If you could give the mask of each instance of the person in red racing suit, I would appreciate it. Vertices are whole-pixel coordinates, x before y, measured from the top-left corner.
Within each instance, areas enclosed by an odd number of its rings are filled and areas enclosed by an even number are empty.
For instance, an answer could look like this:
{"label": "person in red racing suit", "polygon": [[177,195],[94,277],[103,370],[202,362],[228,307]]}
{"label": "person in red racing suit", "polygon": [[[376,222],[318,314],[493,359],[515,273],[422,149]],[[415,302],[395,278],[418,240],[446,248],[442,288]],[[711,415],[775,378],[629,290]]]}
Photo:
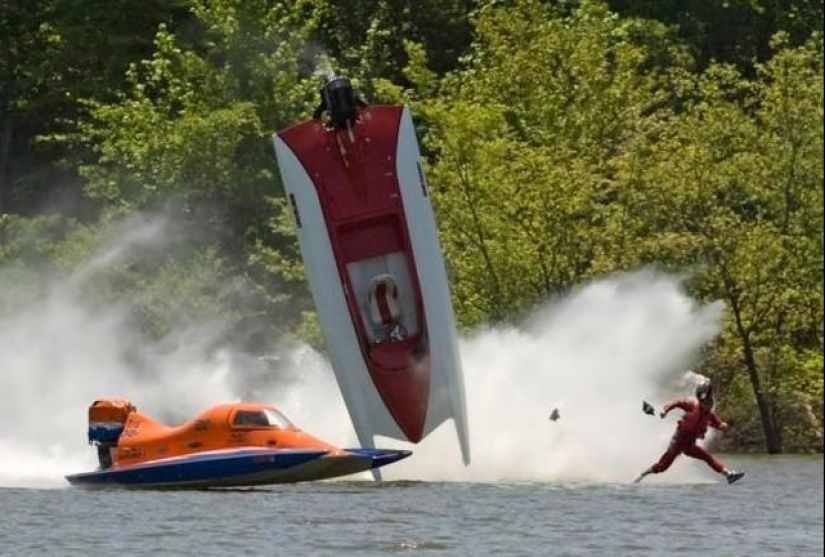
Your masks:
{"label": "person in red racing suit", "polygon": [[651,473],[657,474],[667,470],[679,454],[684,454],[690,457],[703,460],[716,472],[724,475],[730,484],[743,477],[744,473],[728,469],[722,462],[707,451],[696,444],[698,439],[703,439],[709,426],[724,432],[730,428],[713,410],[713,396],[711,383],[707,380],[696,387],[696,399],[680,399],[669,402],[664,407],[660,415],[663,419],[674,408],[682,409],[685,413],[680,419],[676,430],[667,449],[657,462],[644,471],[634,482],[638,482]]}

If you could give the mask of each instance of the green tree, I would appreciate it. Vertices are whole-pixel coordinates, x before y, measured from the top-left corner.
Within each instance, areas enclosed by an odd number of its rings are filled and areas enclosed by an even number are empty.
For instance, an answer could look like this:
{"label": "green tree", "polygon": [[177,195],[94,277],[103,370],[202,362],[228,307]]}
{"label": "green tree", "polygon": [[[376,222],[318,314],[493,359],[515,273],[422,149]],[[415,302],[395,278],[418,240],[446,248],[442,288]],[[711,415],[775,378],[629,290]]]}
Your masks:
{"label": "green tree", "polygon": [[90,216],[74,166],[76,161],[84,156],[84,150],[70,142],[53,140],[72,132],[74,123],[84,111],[80,100],[86,98],[111,99],[122,85],[128,62],[151,54],[152,39],[159,23],[184,24],[189,14],[183,8],[186,0],[153,0],[137,3],[126,0],[5,0],[0,11],[0,211],[31,215],[41,212],[59,212]]}
{"label": "green tree", "polygon": [[701,68],[706,68],[712,63],[732,64],[753,77],[754,64],[765,62],[772,56],[770,41],[775,34],[782,31],[788,34],[792,46],[800,46],[817,33],[821,33],[823,24],[823,3],[809,0],[695,0],[687,2],[683,0],[609,0],[610,7],[623,16],[657,20],[673,28],[677,35],[689,45]]}
{"label": "green tree", "polygon": [[[174,221],[200,231],[200,246],[214,246],[221,265],[211,267],[216,272],[245,277],[254,293],[243,308],[252,327],[264,322],[272,339],[293,327],[300,312],[287,309],[294,296],[299,309],[308,305],[308,293],[301,277],[287,273],[289,262],[296,259],[294,233],[280,234],[285,229],[269,228],[272,210],[283,206],[265,201],[279,192],[268,131],[306,114],[316,102],[317,77],[299,71],[310,31],[315,28],[315,5],[311,2],[283,2],[223,0],[191,3],[199,26],[180,37],[162,25],[157,34],[153,57],[130,65],[125,93],[116,102],[91,102],[91,118],[81,123],[82,141],[98,150],[97,160],[80,168],[90,196],[118,212],[126,213],[163,208]],[[275,264],[267,249],[288,255]]]}
{"label": "green tree", "polygon": [[31,140],[32,131],[29,116],[44,95],[43,90],[49,87],[54,80],[54,76],[47,63],[58,52],[60,39],[53,26],[46,22],[55,9],[54,2],[24,2],[20,0],[11,0],[4,3],[0,16],[0,213],[18,209],[21,205],[17,199],[21,195],[20,190],[11,186],[33,165],[25,154]]}
{"label": "green tree", "polygon": [[521,0],[500,8],[492,4],[480,10],[476,21],[477,41],[466,60],[467,68],[443,80],[438,100],[418,107],[432,125],[424,146],[437,160],[429,172],[438,209],[442,241],[450,265],[457,311],[464,326],[517,317],[547,295],[566,289],[585,277],[604,271],[602,256],[610,240],[603,233],[614,219],[611,161],[626,140],[634,135],[662,99],[655,93],[660,77],[651,68],[647,50],[637,42],[639,23],[622,21],[599,2],[584,2],[570,14],[546,7],[538,1]]}
{"label": "green tree", "polygon": [[694,82],[693,102],[685,113],[675,114],[645,141],[640,142],[622,162],[622,182],[632,190],[625,195],[643,218],[639,221],[640,255],[681,268],[699,264],[693,287],[702,298],[726,300],[730,317],[728,328],[716,348],[714,371],[726,384],[747,380],[759,413],[765,446],[771,454],[784,450],[783,432],[795,421],[803,418],[812,429],[821,431],[821,408],[811,411],[811,397],[821,399],[821,381],[810,375],[810,363],[822,358],[823,259],[822,242],[822,147],[822,47],[818,39],[799,49],[780,48],[768,64],[760,67],[761,81],[747,81],[731,67],[713,66]]}
{"label": "green tree", "polygon": [[[441,75],[456,68],[460,57],[468,47],[472,38],[470,15],[479,2],[474,0],[339,0],[334,2],[325,2],[317,33],[319,41],[328,54],[350,72],[350,76],[358,78],[368,87],[373,78],[382,78],[403,86],[411,85],[403,71],[408,61],[407,41],[420,44],[431,70]],[[371,96],[373,91],[362,91]]]}

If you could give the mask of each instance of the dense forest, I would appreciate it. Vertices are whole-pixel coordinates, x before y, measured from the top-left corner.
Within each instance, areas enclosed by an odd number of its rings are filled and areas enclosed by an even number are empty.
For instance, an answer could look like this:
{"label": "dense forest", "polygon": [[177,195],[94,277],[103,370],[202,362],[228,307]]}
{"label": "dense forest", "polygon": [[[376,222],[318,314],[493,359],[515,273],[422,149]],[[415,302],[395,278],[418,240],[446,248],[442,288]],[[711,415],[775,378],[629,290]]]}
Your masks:
{"label": "dense forest", "polygon": [[124,220],[160,214],[169,222],[162,254],[138,244],[87,282],[83,297],[130,307],[135,329],[145,342],[162,342],[174,327],[219,316],[232,322],[223,339],[251,352],[263,350],[273,338],[294,337],[318,344],[320,339],[289,216],[284,209],[269,133],[312,114],[321,81],[332,72],[348,76],[368,102],[410,104],[421,139],[460,327],[519,322],[538,302],[597,276],[647,265],[689,274],[689,293],[702,303],[725,302],[725,329],[707,350],[701,369],[724,392],[723,411],[738,424],[726,441],[732,449],[770,452],[823,451],[823,5],[819,0],[583,1],[559,0],[0,0],[0,272],[38,295],[40,277],[70,272],[106,243]]}

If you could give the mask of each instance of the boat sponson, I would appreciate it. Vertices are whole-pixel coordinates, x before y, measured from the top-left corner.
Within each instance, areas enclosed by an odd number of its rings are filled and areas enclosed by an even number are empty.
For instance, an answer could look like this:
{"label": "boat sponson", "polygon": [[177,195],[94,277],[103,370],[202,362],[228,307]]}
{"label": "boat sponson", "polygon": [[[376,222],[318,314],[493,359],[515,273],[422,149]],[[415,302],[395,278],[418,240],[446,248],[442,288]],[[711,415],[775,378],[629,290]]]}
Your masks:
{"label": "boat sponson", "polygon": [[67,476],[67,480],[74,486],[89,487],[179,488],[229,487],[261,485],[284,482],[289,469],[323,457],[328,451],[317,449],[291,449],[239,448],[241,449],[207,451],[184,456],[174,457]]}
{"label": "boat sponson", "polygon": [[410,456],[412,452],[408,450],[380,449],[345,449],[342,453],[330,454],[285,470],[280,483],[314,481],[343,477],[379,468]]}

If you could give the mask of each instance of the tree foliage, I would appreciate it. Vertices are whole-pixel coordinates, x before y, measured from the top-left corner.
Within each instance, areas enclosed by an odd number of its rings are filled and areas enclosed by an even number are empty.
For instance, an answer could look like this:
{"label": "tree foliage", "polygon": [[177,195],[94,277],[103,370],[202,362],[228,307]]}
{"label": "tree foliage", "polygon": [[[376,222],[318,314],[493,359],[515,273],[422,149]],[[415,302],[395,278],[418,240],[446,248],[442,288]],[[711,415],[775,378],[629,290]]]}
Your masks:
{"label": "tree foliage", "polygon": [[[675,2],[496,0],[401,1],[375,0],[154,0],[142,3],[65,0],[6,1],[0,12],[0,278],[24,284],[35,298],[47,273],[69,278],[80,272],[88,281],[80,296],[128,308],[134,326],[145,337],[161,343],[183,325],[224,321],[220,336],[255,352],[285,333],[321,341],[269,139],[270,132],[311,115],[322,78],[334,72],[351,77],[367,101],[411,103],[422,145],[459,321],[463,327],[517,321],[539,301],[597,275],[647,264],[691,274],[691,293],[703,301],[724,300],[728,311],[724,332],[709,346],[704,372],[713,375],[738,426],[731,437],[738,447],[763,446],[770,452],[821,447],[823,413],[823,6],[803,0]],[[161,235],[165,249],[155,250],[138,235],[128,250],[116,250],[106,242],[129,229]],[[106,263],[91,273],[84,271],[90,259]],[[162,214],[162,226],[144,215]]]}
{"label": "tree foliage", "polygon": [[626,141],[635,135],[661,99],[656,87],[662,77],[648,68],[647,50],[632,39],[635,25],[621,20],[599,3],[586,1],[569,15],[560,14],[539,2],[525,0],[504,8],[491,7],[481,10],[476,24],[478,39],[464,70],[446,78],[438,99],[422,109],[436,123],[426,144],[438,160],[431,171],[440,209],[442,239],[452,268],[457,309],[464,325],[515,317],[548,295],[572,286],[577,281],[606,269],[600,255],[611,251],[611,237],[602,233],[619,217],[613,204],[615,185],[611,162]]}
{"label": "tree foliage", "polygon": [[[304,44],[313,25],[313,3],[225,2],[196,2],[191,6],[199,26],[178,36],[162,24],[157,31],[153,56],[130,65],[126,86],[120,98],[112,102],[90,101],[91,118],[80,124],[81,140],[96,149],[96,159],[80,168],[88,195],[122,214],[164,208],[166,216],[198,233],[197,249],[217,262],[210,270],[228,281],[241,276],[250,294],[239,301],[249,323],[255,329],[268,321],[269,335],[278,336],[293,327],[297,318],[283,318],[288,306],[297,295],[299,308],[308,298],[301,276],[294,276],[259,253],[268,249],[294,253],[294,237],[267,226],[276,205],[265,200],[278,191],[267,129],[293,120],[309,105],[312,92],[305,82],[315,76],[300,76],[298,69],[305,53]],[[219,296],[211,297],[215,310],[230,313],[230,306]],[[191,265],[200,265],[205,259],[190,259]],[[147,303],[142,311],[157,314]],[[175,261],[164,269],[179,268]]]}
{"label": "tree foliage", "polygon": [[[779,385],[789,386],[812,350],[822,353],[822,260],[822,104],[822,46],[813,42],[800,48],[779,51],[769,64],[759,67],[765,80],[755,83],[744,79],[731,67],[713,66],[693,82],[695,100],[686,112],[674,114],[656,135],[656,148],[639,143],[623,163],[645,231],[651,231],[646,257],[680,266],[699,265],[695,283],[697,293],[704,298],[726,300],[730,315],[729,334],[737,340],[726,347],[737,352],[717,373],[730,374],[729,381],[743,380],[750,384],[762,422],[769,452],[780,452],[783,446],[782,431],[799,398],[806,399],[811,392],[783,392]],[[821,408],[817,421],[809,425],[821,428]]]}

